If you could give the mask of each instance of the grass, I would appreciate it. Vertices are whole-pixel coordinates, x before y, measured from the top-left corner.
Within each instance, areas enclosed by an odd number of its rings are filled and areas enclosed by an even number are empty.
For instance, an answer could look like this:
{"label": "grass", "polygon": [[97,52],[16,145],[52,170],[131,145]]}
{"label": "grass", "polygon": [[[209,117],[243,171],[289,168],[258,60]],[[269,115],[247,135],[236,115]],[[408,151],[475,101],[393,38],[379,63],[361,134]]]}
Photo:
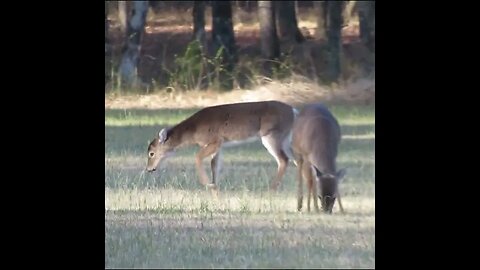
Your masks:
{"label": "grass", "polygon": [[[109,109],[105,111],[105,126],[116,126],[120,127],[127,126],[152,126],[173,125],[186,118],[197,111],[199,109],[159,109],[155,110],[133,109]],[[342,124],[345,125],[357,126],[362,125],[374,125],[374,106],[361,106],[357,107],[345,106],[332,106],[332,111]]]}
{"label": "grass", "polygon": [[[197,109],[149,110],[105,110],[105,267],[138,268],[358,268],[375,268],[375,123],[373,106],[333,106],[332,110],[341,123],[344,136],[340,148],[338,162],[340,168],[347,168],[347,177],[341,185],[342,200],[346,213],[340,214],[336,205],[332,216],[306,212],[306,204],[302,213],[296,212],[296,199],[295,166],[291,163],[278,193],[270,193],[267,188],[276,170],[275,161],[258,141],[253,143],[224,150],[222,171],[219,180],[220,196],[215,198],[199,184],[194,165],[193,156],[197,147],[184,148],[167,161],[153,174],[145,173],[147,142],[165,125],[172,125],[193,113]],[[205,160],[205,169],[209,167]]]}

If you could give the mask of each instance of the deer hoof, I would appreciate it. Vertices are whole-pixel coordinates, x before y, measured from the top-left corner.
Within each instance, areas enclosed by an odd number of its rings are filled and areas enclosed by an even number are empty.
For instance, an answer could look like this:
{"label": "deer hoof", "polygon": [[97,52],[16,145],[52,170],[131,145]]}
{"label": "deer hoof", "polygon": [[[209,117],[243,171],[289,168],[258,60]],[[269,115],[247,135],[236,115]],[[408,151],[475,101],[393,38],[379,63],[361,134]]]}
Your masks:
{"label": "deer hoof", "polygon": [[208,189],[217,190],[218,188],[219,187],[215,184],[209,183],[211,184],[207,184],[206,186]]}

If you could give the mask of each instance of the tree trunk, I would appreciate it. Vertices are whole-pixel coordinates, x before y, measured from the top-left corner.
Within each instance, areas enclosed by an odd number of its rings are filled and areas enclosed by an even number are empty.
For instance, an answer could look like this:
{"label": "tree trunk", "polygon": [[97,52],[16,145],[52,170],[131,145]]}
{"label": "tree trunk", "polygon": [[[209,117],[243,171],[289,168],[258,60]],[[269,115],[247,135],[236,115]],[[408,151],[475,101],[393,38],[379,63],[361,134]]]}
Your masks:
{"label": "tree trunk", "polygon": [[298,24],[295,9],[295,5],[294,1],[280,1],[276,2],[278,14],[277,19],[279,31],[279,37],[283,39],[290,40],[294,40],[300,43],[304,41],[305,39],[298,27]]}
{"label": "tree trunk", "polygon": [[338,81],[341,73],[341,65],[340,61],[341,47],[341,33],[343,21],[342,15],[343,1],[332,1],[327,3],[327,35],[329,51],[328,72],[328,76],[330,81]]}
{"label": "tree trunk", "polygon": [[205,2],[203,1],[194,1],[193,14],[193,19],[194,27],[193,31],[194,39],[195,39],[200,42],[203,48],[206,48],[206,44],[205,23]]}
{"label": "tree trunk", "polygon": [[108,20],[108,2],[105,2],[105,86],[110,79],[109,76],[109,71],[108,73],[109,67],[109,63],[107,55],[108,55],[108,27],[109,29]]}
{"label": "tree trunk", "polygon": [[263,69],[264,75],[268,77],[272,77],[272,68],[279,65],[271,61],[278,60],[280,53],[279,43],[276,29],[275,18],[275,12],[272,1],[258,1],[258,10],[260,26],[260,33],[261,53],[264,60]]}
{"label": "tree trunk", "polygon": [[121,81],[125,86],[130,87],[137,79],[137,67],[139,60],[141,48],[141,40],[143,35],[148,7],[148,1],[134,1],[132,9],[132,15],[127,22],[127,35],[119,70]]}
{"label": "tree trunk", "polygon": [[253,1],[245,1],[247,2],[246,5],[246,11],[251,12],[256,3]]}
{"label": "tree trunk", "polygon": [[193,40],[198,42],[202,49],[198,52],[203,54],[199,56],[201,68],[199,72],[198,77],[197,83],[195,87],[197,89],[204,89],[208,88],[208,80],[205,75],[208,70],[208,64],[204,60],[203,55],[206,55],[208,51],[207,48],[207,44],[205,28],[205,11],[206,1],[194,1],[194,5],[192,14],[193,16],[193,22],[194,26],[193,33]]}
{"label": "tree trunk", "polygon": [[344,4],[343,17],[344,25],[348,25],[350,22],[353,12],[354,8],[357,4],[358,1],[346,1],[345,0],[346,4]]}
{"label": "tree trunk", "polygon": [[356,4],[358,4],[358,9],[360,29],[360,37],[362,41],[370,51],[371,49],[372,53],[375,49],[375,1],[360,1]]}
{"label": "tree trunk", "polygon": [[129,9],[130,3],[129,5],[128,1],[118,1],[118,14],[120,25],[120,29],[124,37],[125,35],[126,37],[127,30],[127,26],[129,14]]}
{"label": "tree trunk", "polygon": [[108,36],[108,30],[109,26],[108,21],[108,2],[105,2],[105,53],[107,53]]}
{"label": "tree trunk", "polygon": [[237,58],[235,39],[233,28],[231,2],[229,1],[212,1],[212,35],[213,47],[216,55],[223,46],[223,50],[221,56],[223,68],[218,73],[218,78],[220,85],[219,85],[222,90],[229,90],[233,89],[233,72]]}
{"label": "tree trunk", "polygon": [[326,8],[327,1],[314,1],[314,8],[316,12],[317,16],[317,28],[315,32],[315,37],[318,39],[322,40],[326,40],[326,34],[327,24],[326,20],[327,16],[327,6]]}

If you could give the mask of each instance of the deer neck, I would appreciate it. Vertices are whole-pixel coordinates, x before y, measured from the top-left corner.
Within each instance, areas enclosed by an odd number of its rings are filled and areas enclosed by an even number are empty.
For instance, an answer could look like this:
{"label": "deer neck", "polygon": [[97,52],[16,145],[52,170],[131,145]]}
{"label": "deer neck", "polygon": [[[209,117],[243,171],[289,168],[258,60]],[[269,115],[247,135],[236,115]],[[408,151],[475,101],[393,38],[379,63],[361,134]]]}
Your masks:
{"label": "deer neck", "polygon": [[186,124],[182,123],[180,123],[172,128],[169,132],[171,134],[170,137],[170,145],[174,148],[180,148],[188,146],[194,144],[193,138],[193,134]]}

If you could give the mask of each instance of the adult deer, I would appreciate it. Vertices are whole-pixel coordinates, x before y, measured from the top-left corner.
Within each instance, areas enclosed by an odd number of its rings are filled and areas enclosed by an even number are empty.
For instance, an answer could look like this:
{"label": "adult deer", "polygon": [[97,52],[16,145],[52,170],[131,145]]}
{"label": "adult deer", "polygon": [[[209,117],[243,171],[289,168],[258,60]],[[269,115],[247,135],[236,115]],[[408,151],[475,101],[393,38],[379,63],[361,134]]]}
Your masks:
{"label": "adult deer", "polygon": [[[157,137],[152,140],[148,147],[148,160],[146,170],[150,172],[155,171],[156,167],[166,158],[172,156],[177,148],[193,145],[198,145],[201,149],[196,153],[195,163],[201,184],[216,190],[220,167],[221,151],[223,146],[230,146],[239,142],[261,138],[262,143],[268,151],[275,159],[278,165],[276,177],[271,181],[271,186],[275,191],[282,179],[291,156],[290,141],[291,130],[294,119],[294,109],[289,105],[276,101],[263,101],[261,102],[254,102],[227,104],[209,107],[202,109],[175,126],[161,129]],[[211,163],[212,179],[211,184],[201,162],[208,156],[211,156]]]}
{"label": "adult deer", "polygon": [[[336,159],[339,145],[341,138],[341,132],[340,127],[337,121],[330,111],[324,105],[318,104],[312,104],[304,107],[300,112],[294,123],[292,131],[292,149],[297,164],[298,172],[297,178],[298,182],[297,206],[297,210],[300,211],[302,207],[303,195],[303,183],[302,176],[306,179],[308,190],[308,198],[307,207],[310,212],[310,198],[313,197],[314,206],[316,211],[319,212],[317,197],[317,189],[323,212],[331,214],[336,199],[337,197],[341,212],[344,212],[338,189],[338,184],[345,174],[346,169],[336,170]],[[313,173],[315,176],[315,182],[314,180]]]}

